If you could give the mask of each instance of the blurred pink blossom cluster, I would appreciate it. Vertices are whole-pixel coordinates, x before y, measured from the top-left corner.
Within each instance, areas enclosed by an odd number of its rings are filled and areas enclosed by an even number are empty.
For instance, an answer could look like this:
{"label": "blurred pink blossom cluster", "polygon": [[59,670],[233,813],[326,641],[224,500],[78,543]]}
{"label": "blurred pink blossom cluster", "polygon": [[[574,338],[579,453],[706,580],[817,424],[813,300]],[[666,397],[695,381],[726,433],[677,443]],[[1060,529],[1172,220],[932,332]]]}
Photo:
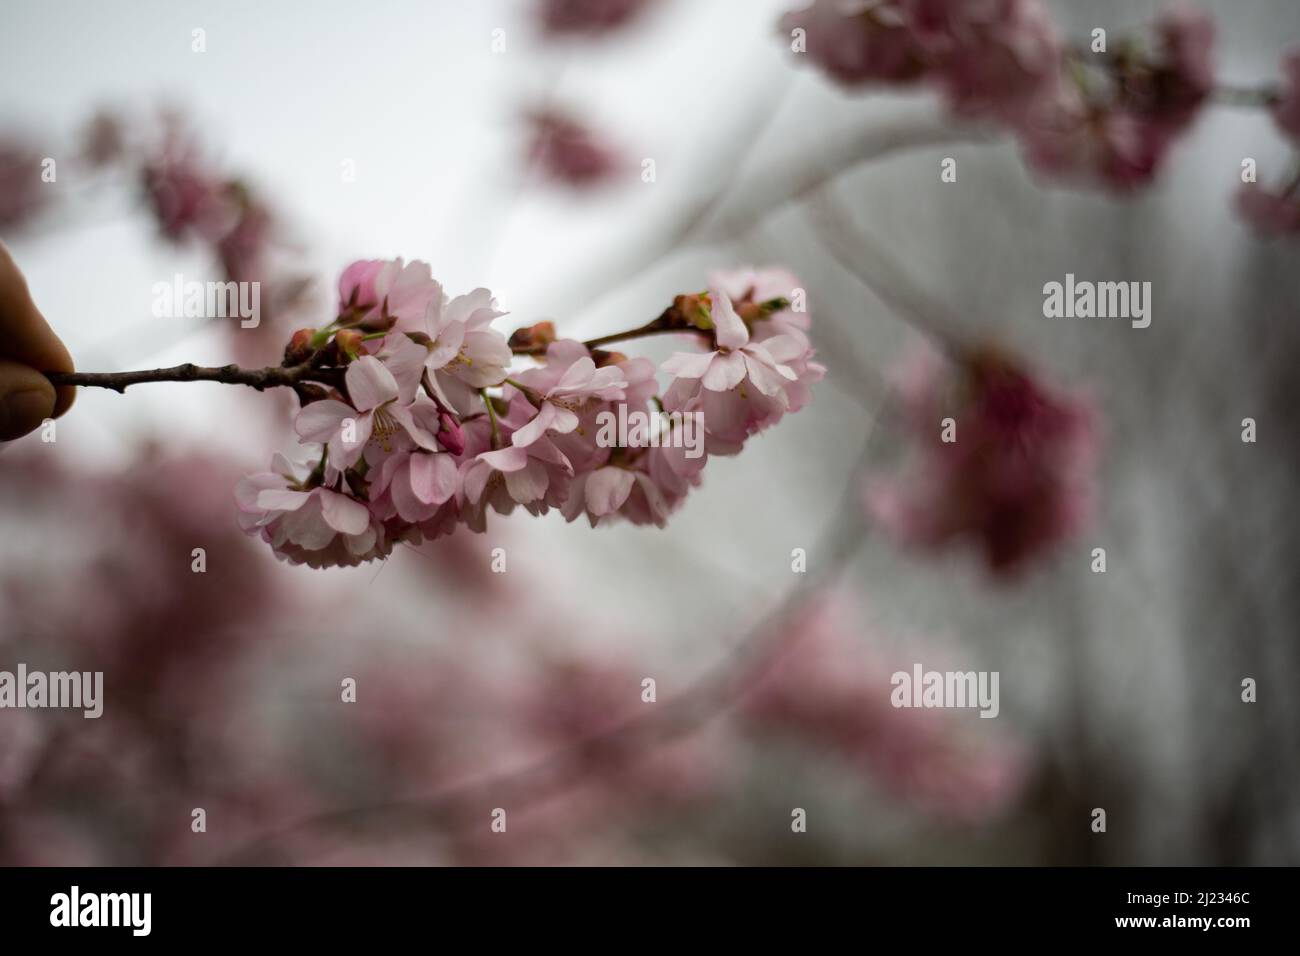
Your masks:
{"label": "blurred pink blossom cluster", "polygon": [[598,37],[621,29],[638,19],[655,0],[538,0],[538,18],[545,33],[555,37]]}
{"label": "blurred pink blossom cluster", "polygon": [[11,135],[0,140],[0,228],[11,230],[25,225],[42,209],[48,197],[41,179],[41,158],[31,143],[20,137]]}
{"label": "blurred pink blossom cluster", "polygon": [[0,135],[0,226],[13,230],[31,225],[36,216],[61,203],[81,208],[97,191],[130,183],[134,200],[144,208],[163,239],[178,246],[197,246],[210,255],[211,267],[223,282],[259,283],[259,320],[252,334],[240,334],[231,339],[242,361],[266,361],[268,345],[274,348],[274,321],[300,304],[309,283],[290,266],[285,225],[262,195],[244,178],[224,171],[213,161],[189,123],[178,113],[165,111],[158,117],[137,117],[115,110],[101,109],[80,128],[77,144],[50,150],[63,158],[42,160],[33,138],[14,134]]}
{"label": "blurred pink blossom cluster", "polygon": [[[750,791],[753,766],[777,738],[798,740],[835,755],[920,812],[971,821],[998,812],[1017,794],[1022,765],[1001,735],[980,743],[949,719],[891,709],[876,652],[854,642],[854,624],[820,598],[781,627],[771,663],[737,675],[752,690],[734,719],[689,725],[662,735],[619,732],[674,704],[684,684],[661,674],[659,704],[644,702],[643,665],[619,652],[596,657],[564,649],[561,637],[580,626],[573,616],[528,606],[537,641],[503,645],[484,640],[428,649],[394,617],[383,641],[322,641],[322,635],[371,626],[346,617],[347,600],[297,599],[261,549],[220,519],[219,496],[207,492],[231,480],[229,463],[205,454],[168,457],[146,447],[127,469],[112,472],[62,465],[48,454],[20,456],[0,473],[0,501],[13,517],[7,531],[16,542],[35,532],[45,545],[16,553],[0,570],[0,596],[6,608],[0,655],[38,669],[104,672],[102,716],[88,721],[79,710],[0,710],[0,863],[8,865],[115,865],[208,864],[242,858],[300,863],[554,863],[557,859],[644,863],[675,852],[667,842],[712,808],[724,813]],[[555,768],[542,787],[513,790],[508,842],[489,834],[474,784],[542,762]],[[391,812],[395,841],[351,823],[369,806],[442,801],[447,812],[416,818]],[[728,848],[696,833],[691,858],[727,859]],[[338,674],[356,677],[356,703],[340,702]],[[482,623],[484,603],[471,597],[460,609]],[[204,573],[193,570],[195,542],[205,549]],[[195,807],[205,810],[207,831],[193,829]],[[294,706],[268,706],[267,692]],[[25,527],[22,514],[42,516]]]}
{"label": "blurred pink blossom cluster", "polygon": [[[0,861],[12,865],[92,865],[113,862],[163,862],[190,832],[190,808],[201,806],[233,827],[252,825],[279,785],[271,776],[252,781],[240,742],[227,739],[225,728],[239,703],[242,672],[255,650],[278,637],[269,621],[289,606],[270,581],[266,557],[222,517],[221,495],[211,493],[235,479],[229,464],[205,455],[166,457],[146,448],[126,471],[63,466],[50,454],[19,456],[14,450],[0,474],[0,500],[7,510],[7,535],[14,541],[37,532],[41,543],[11,555],[0,570],[0,602],[5,608],[0,637],[0,658],[40,669],[103,672],[103,715],[87,721],[79,710],[0,710]],[[202,547],[203,573],[195,573],[195,546]],[[39,514],[39,525],[24,527],[21,515]]]}
{"label": "blurred pink blossom cluster", "polygon": [[[75,152],[70,150],[71,177],[83,191],[128,182],[164,240],[177,245],[196,245],[211,255],[211,266],[224,282],[261,283],[258,331],[232,337],[242,360],[263,361],[275,317],[297,305],[307,285],[301,276],[291,274],[279,254],[285,246],[282,224],[267,202],[244,179],[222,171],[209,159],[197,137],[178,114],[165,111],[159,119],[136,118],[113,110],[100,110],[83,126]],[[0,207],[40,187],[39,166],[28,164],[10,190],[3,151],[0,147]]]}
{"label": "blurred pink blossom cluster", "polygon": [[903,375],[899,386],[901,419],[916,449],[910,470],[897,479],[871,478],[866,485],[866,504],[872,515],[903,543],[924,551],[935,551],[964,541],[975,547],[992,573],[1003,578],[1015,577],[1083,528],[1092,511],[1098,443],[1096,413],[1088,400],[1051,390],[1008,356],[984,350],[953,364],[930,352],[920,353]]}
{"label": "blurred pink blossom cluster", "polygon": [[785,14],[780,25],[787,34],[802,28],[808,55],[839,83],[854,87],[872,83],[903,85],[926,83],[938,89],[954,115],[1000,123],[1020,139],[1029,166],[1047,177],[1121,192],[1150,183],[1176,138],[1188,128],[1213,88],[1211,57],[1215,28],[1208,16],[1181,5],[1161,14],[1147,40],[1114,39],[1105,50],[1071,46],[1062,38],[1039,0],[817,0],[809,8]]}
{"label": "blurred pink blossom cluster", "polygon": [[[615,520],[662,526],[700,477],[709,455],[736,455],[749,437],[804,406],[825,369],[815,361],[797,279],[781,270],[720,273],[706,293],[682,295],[654,322],[615,339],[668,331],[685,334],[705,348],[676,354],[662,365],[556,337],[550,322],[520,330],[509,340],[494,324],[503,314],[486,288],[449,298],[424,262],[358,261],[340,279],[338,316],[327,327],[296,332],[286,349],[285,366],[334,371],[334,387],[298,392],[304,401],[294,427],[314,459],[300,467],[277,455],[272,470],[247,477],[236,491],[242,523],[248,532],[261,535],[281,558],[313,566],[352,565],[388,555],[396,543],[438,538],[461,525],[483,532],[490,512],[509,515],[518,507],[538,516],[556,508],[570,521],[585,516],[592,525]],[[607,425],[639,416],[649,425],[653,403],[663,427],[615,432]],[[534,358],[535,366],[512,371],[517,355]],[[662,392],[656,373],[672,376]]]}
{"label": "blurred pink blossom cluster", "polygon": [[548,180],[577,189],[587,189],[611,180],[623,166],[623,158],[614,146],[607,142],[594,130],[576,117],[554,108],[534,110],[527,114],[529,133],[528,159]]}
{"label": "blurred pink blossom cluster", "polygon": [[[1275,235],[1300,234],[1300,160],[1292,159],[1296,169],[1286,181],[1274,187],[1267,187],[1254,182],[1243,184],[1237,196],[1237,207],[1242,216],[1263,235]],[[1271,104],[1271,113],[1276,125],[1294,147],[1300,145],[1300,49],[1285,54],[1282,62],[1283,82],[1280,90]]]}
{"label": "blurred pink blossom cluster", "polygon": [[161,234],[173,242],[198,241],[212,248],[228,281],[251,281],[264,279],[273,223],[271,212],[241,180],[221,175],[203,159],[199,145],[174,118],[167,119],[159,143],[148,151],[141,162],[140,178],[146,200]]}
{"label": "blurred pink blossom cluster", "polygon": [[883,651],[858,637],[845,604],[825,594],[804,606],[783,633],[769,663],[764,665],[742,707],[742,719],[755,731],[768,735],[780,734],[816,744],[881,785],[888,793],[941,817],[970,821],[993,817],[1011,803],[1022,788],[1028,767],[1027,753],[1012,736],[987,730],[993,722],[962,720],[973,715],[945,710],[900,709],[891,705],[891,667],[885,665]]}

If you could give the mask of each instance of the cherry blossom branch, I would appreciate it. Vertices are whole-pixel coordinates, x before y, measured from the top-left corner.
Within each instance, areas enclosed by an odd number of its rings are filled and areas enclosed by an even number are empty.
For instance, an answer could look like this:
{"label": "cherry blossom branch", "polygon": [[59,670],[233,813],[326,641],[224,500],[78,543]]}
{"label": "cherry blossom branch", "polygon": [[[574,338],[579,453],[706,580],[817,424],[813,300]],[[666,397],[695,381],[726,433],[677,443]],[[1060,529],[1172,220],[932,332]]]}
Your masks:
{"label": "cherry blossom branch", "polygon": [[622,341],[662,334],[690,332],[700,332],[701,330],[687,327],[658,324],[659,320],[639,328],[620,333],[614,333],[589,339],[584,344],[589,348],[599,348]]}
{"label": "cherry blossom branch", "polygon": [[277,366],[249,369],[232,364],[218,367],[207,367],[186,363],[172,367],[120,372],[101,372],[45,373],[52,385],[59,386],[101,387],[122,393],[131,385],[159,382],[189,382],[204,381],[248,386],[260,391],[277,387],[297,388],[310,382],[336,386],[342,382],[342,369],[301,365],[286,368]]}
{"label": "cherry blossom branch", "polygon": [[[55,386],[101,387],[122,393],[132,385],[162,382],[210,382],[248,386],[259,391],[279,387],[290,387],[301,393],[305,386],[316,383],[340,389],[343,382],[344,368],[310,362],[288,367],[276,366],[249,369],[233,364],[209,367],[186,363],[172,367],[118,372],[46,372],[46,378]],[[610,344],[660,334],[702,332],[674,305],[665,310],[660,316],[643,326],[594,338],[583,343],[588,349],[596,349]],[[523,338],[511,337],[511,348],[514,355],[533,356],[546,354],[546,343],[535,343]]]}
{"label": "cherry blossom branch", "polygon": [[[695,324],[692,317],[683,310],[682,296],[653,320],[641,326],[625,331],[598,336],[584,341],[584,345],[591,350],[624,341],[662,334],[683,333],[703,334],[704,330]],[[515,355],[535,356],[545,354],[552,330],[548,327],[547,334],[539,338],[535,333],[536,327],[519,330],[510,337],[509,344]]]}

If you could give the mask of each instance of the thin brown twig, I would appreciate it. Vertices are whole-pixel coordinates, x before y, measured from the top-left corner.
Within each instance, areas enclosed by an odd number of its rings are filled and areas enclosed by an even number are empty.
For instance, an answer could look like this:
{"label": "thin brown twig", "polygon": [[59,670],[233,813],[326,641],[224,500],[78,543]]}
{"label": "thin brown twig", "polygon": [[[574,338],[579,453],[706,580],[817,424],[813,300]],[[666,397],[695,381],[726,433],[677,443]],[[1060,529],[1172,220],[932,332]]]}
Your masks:
{"label": "thin brown twig", "polygon": [[[54,386],[101,387],[122,393],[132,385],[163,382],[194,382],[201,381],[248,386],[260,391],[277,387],[289,387],[299,390],[312,383],[338,388],[342,386],[345,368],[338,366],[324,366],[309,362],[290,367],[272,366],[250,369],[232,364],[214,367],[208,367],[187,363],[171,367],[117,372],[46,372],[46,377]],[[671,306],[656,319],[640,327],[587,340],[584,344],[591,350],[622,341],[666,333],[688,333],[699,330],[680,322]],[[545,354],[545,345],[511,346],[515,355],[532,356]]]}
{"label": "thin brown twig", "polygon": [[342,381],[342,369],[305,364],[291,367],[272,366],[263,368],[248,369],[232,364],[216,367],[207,367],[186,363],[172,367],[118,372],[47,372],[46,376],[54,386],[103,387],[122,393],[131,385],[158,382],[188,382],[205,381],[248,386],[260,391],[276,387],[298,388],[308,383],[317,383],[337,387]]}

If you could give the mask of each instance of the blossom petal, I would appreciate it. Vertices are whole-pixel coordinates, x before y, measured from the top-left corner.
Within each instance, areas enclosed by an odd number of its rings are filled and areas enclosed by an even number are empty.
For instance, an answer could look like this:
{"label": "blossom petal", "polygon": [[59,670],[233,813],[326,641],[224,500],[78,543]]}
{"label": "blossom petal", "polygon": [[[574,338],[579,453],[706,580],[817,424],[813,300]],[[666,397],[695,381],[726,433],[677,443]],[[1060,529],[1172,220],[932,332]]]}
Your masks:
{"label": "blossom petal", "polygon": [[282,489],[267,489],[258,493],[256,497],[256,506],[261,509],[271,511],[295,511],[302,507],[311,497],[311,493],[280,488]]}
{"label": "blossom petal", "polygon": [[634,475],[625,469],[613,467],[604,467],[592,473],[587,479],[585,491],[587,507],[591,514],[600,517],[616,512],[626,501],[634,483]]}
{"label": "blossom petal", "polygon": [[723,392],[706,390],[703,394],[703,410],[706,431],[728,441],[741,441],[748,435],[746,426],[750,403],[736,390]]}
{"label": "blossom petal", "polygon": [[378,532],[374,526],[370,524],[364,532],[358,535],[350,535],[345,537],[345,544],[349,552],[358,556],[367,554],[374,548],[377,542]]}
{"label": "blossom petal", "polygon": [[394,337],[398,340],[396,345],[386,350],[381,358],[384,365],[392,374],[399,389],[398,399],[404,404],[410,404],[418,392],[429,351],[422,345],[400,334]]}
{"label": "blossom petal", "polygon": [[421,456],[413,456],[406,461],[395,475],[390,487],[390,497],[399,517],[406,522],[416,522],[424,520],[432,514],[432,506],[419,498],[412,485],[412,476],[411,469],[415,459]]}
{"label": "blossom petal", "polygon": [[[802,341],[794,335],[789,333],[784,333],[765,339],[761,342],[761,347],[776,363],[785,364],[805,356],[810,350],[806,339]],[[751,350],[759,346],[751,346]]]}
{"label": "blossom petal", "polygon": [[746,375],[746,365],[744,353],[737,351],[736,352],[720,353],[711,364],[708,371],[701,380],[705,389],[715,391],[727,391],[736,387],[743,381]]}
{"label": "blossom petal", "polygon": [[506,473],[517,471],[525,467],[528,460],[528,452],[524,447],[514,446],[484,453],[478,456],[478,460],[486,463],[496,470]]}
{"label": "blossom petal", "polygon": [[349,395],[355,408],[360,411],[368,411],[382,404],[399,398],[400,390],[398,383],[391,372],[375,356],[363,356],[348,367],[345,377]]}
{"label": "blossom petal", "polygon": [[541,437],[556,418],[560,410],[553,404],[549,402],[543,402],[536,415],[526,424],[512,434],[512,444],[517,447],[525,447],[536,441]]}
{"label": "blossom petal", "polygon": [[479,459],[474,459],[463,466],[462,481],[462,492],[466,500],[474,504],[478,503],[482,497],[488,481],[494,470],[490,464]]}
{"label": "blossom petal", "polygon": [[727,294],[719,288],[710,289],[712,319],[715,331],[715,340],[720,347],[728,349],[738,349],[749,343],[749,332],[743,321],[736,312]]}
{"label": "blossom petal", "polygon": [[369,526],[370,522],[369,510],[362,503],[345,495],[325,489],[317,489],[313,493],[319,497],[322,517],[329,526],[339,532],[350,535],[362,534]]}
{"label": "blossom petal", "polygon": [[427,354],[427,364],[429,368],[435,370],[442,369],[456,358],[464,341],[466,326],[460,322],[450,322],[437,333],[433,349]]}
{"label": "blossom petal", "polygon": [[660,489],[650,477],[640,473],[634,475],[637,487],[641,490],[644,496],[653,521],[658,527],[664,527],[670,510],[666,499]]}
{"label": "blossom petal", "polygon": [[506,488],[511,497],[520,504],[527,504],[540,499],[544,496],[549,484],[549,478],[545,466],[535,460],[529,459],[523,469],[506,473]]}
{"label": "blossom petal", "polygon": [[783,376],[779,374],[778,369],[785,369],[785,366],[770,366],[746,352],[734,353],[744,356],[744,364],[750,380],[761,393],[767,395],[774,395],[782,389],[785,383]]}
{"label": "blossom petal", "polygon": [[419,446],[431,451],[438,450],[435,434],[430,432],[419,424],[415,419],[411,407],[395,404],[388,406],[385,410],[389,417],[400,425],[410,438]]}
{"label": "blossom petal", "polygon": [[409,466],[410,470],[410,486],[416,497],[426,504],[436,504],[441,505],[453,497],[457,489],[459,471],[451,456],[444,454],[417,454],[412,456]]}
{"label": "blossom petal", "polygon": [[345,403],[331,399],[309,403],[297,413],[294,424],[295,430],[300,437],[307,441],[326,442],[333,438],[339,431],[344,420],[357,417],[357,411]]}
{"label": "blossom petal", "polygon": [[373,430],[373,412],[355,413],[351,429],[348,428],[348,420],[344,421],[339,431],[329,444],[328,459],[331,465],[341,471],[355,464],[363,455]]}
{"label": "blossom petal", "polygon": [[661,370],[665,373],[679,378],[700,379],[707,373],[717,352],[695,353],[686,353],[680,352],[673,355],[662,363]]}

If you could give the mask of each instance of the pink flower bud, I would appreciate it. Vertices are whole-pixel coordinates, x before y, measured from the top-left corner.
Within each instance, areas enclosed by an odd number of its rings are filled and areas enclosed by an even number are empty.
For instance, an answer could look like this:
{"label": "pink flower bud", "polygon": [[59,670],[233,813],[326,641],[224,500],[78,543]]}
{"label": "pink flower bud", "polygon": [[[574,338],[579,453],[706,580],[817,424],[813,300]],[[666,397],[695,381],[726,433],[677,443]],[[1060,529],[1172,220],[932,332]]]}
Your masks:
{"label": "pink flower bud", "polygon": [[344,329],[335,334],[334,343],[341,356],[354,359],[360,355],[364,347],[364,339],[362,333],[354,329]]}
{"label": "pink flower bud", "polygon": [[556,340],[556,334],[554,324],[549,321],[543,321],[528,327],[516,330],[510,337],[508,344],[512,350],[521,351],[526,350],[544,352],[548,346]]}
{"label": "pink flower bud", "polygon": [[618,365],[628,361],[628,357],[621,352],[598,349],[592,349],[591,356],[597,368],[601,368],[611,365]]}
{"label": "pink flower bud", "polygon": [[436,435],[438,443],[447,451],[453,455],[458,456],[464,453],[465,447],[465,436],[459,421],[455,415],[443,409],[439,414],[440,428]]}
{"label": "pink flower bud", "polygon": [[316,333],[316,329],[308,328],[296,330],[285,348],[283,363],[286,366],[300,365],[309,360],[316,350],[311,341]]}

